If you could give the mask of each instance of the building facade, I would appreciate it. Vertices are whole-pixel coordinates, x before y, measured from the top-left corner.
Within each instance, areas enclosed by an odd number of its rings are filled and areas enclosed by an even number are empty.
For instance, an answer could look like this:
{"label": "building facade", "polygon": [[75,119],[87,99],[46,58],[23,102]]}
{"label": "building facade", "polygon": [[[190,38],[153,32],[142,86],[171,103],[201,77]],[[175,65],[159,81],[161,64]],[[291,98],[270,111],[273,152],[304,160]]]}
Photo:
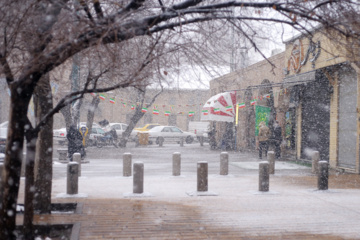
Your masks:
{"label": "building facade", "polygon": [[359,69],[356,65],[352,64],[353,60],[347,53],[346,48],[333,41],[318,30],[310,36],[300,36],[291,40],[286,43],[285,60],[285,74],[284,83],[290,90],[288,111],[294,115],[295,123],[294,139],[295,137],[296,159],[311,159],[312,151],[319,151],[321,160],[328,160],[331,167],[359,173],[359,112]]}
{"label": "building facade", "polygon": [[[236,92],[237,103],[242,104],[242,107],[238,109],[238,120],[233,123],[217,122],[212,124],[216,131],[216,139],[219,146],[223,139],[228,137],[230,128],[235,130],[233,131],[235,138],[231,140],[233,147],[241,151],[250,150],[255,150],[257,147],[257,135],[258,125],[256,117],[256,112],[263,107],[270,110],[268,114],[271,126],[276,117],[276,110],[281,109],[279,99],[282,99],[281,94],[284,94],[283,89],[281,84],[284,76],[283,72],[284,52],[282,52],[269,58],[268,60],[264,60],[244,68],[215,79],[210,82],[210,90],[212,95],[227,91],[232,91]],[[284,120],[281,120],[281,125],[284,126]],[[282,114],[277,113],[278,117]]]}
{"label": "building facade", "polygon": [[[334,41],[318,30],[309,35],[298,36],[286,42],[286,48],[284,52],[245,68],[212,80],[210,86],[212,95],[222,92],[235,90],[237,95],[237,103],[241,103],[242,108],[238,110],[238,120],[234,119],[236,137],[234,141],[237,150],[257,149],[257,127],[259,120],[265,113],[260,111],[261,106],[265,108],[267,112],[266,121],[271,130],[273,121],[277,120],[282,128],[282,157],[290,159],[310,160],[314,151],[319,151],[321,160],[329,161],[331,167],[348,171],[359,173],[360,127],[359,121],[360,117],[360,108],[359,86],[360,72],[358,66],[354,64],[353,53],[350,54],[346,47]],[[222,137],[226,132],[226,127],[229,123],[215,122],[214,126],[217,130],[217,140],[221,141]]]}

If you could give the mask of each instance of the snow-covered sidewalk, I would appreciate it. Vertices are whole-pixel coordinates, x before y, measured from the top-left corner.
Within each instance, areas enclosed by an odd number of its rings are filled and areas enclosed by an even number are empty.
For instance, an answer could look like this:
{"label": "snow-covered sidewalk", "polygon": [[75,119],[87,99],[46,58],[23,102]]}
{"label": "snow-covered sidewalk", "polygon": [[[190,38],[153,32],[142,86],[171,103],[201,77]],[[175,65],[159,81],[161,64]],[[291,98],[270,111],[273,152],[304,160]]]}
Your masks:
{"label": "snow-covered sidewalk", "polygon": [[[110,239],[124,236],[139,239],[240,239],[284,239],[336,239],[340,238],[359,239],[360,205],[360,188],[350,188],[335,184],[338,176],[333,174],[330,179],[330,191],[316,191],[316,176],[311,173],[311,168],[288,162],[276,162],[275,174],[270,176],[270,192],[258,192],[258,164],[260,160],[252,153],[229,152],[229,175],[224,176],[219,174],[220,151],[210,151],[206,146],[202,147],[193,144],[180,148],[177,144],[161,147],[153,146],[123,149],[88,149],[88,163],[82,165],[82,175],[79,179],[79,196],[63,196],[66,190],[66,164],[54,164],[54,175],[52,196],[54,202],[64,202],[75,201],[84,203],[84,213],[77,220],[82,222],[82,239],[92,234],[96,235],[101,229],[85,227],[93,221],[109,218],[108,224],[99,239]],[[144,182],[144,194],[133,195],[133,177],[122,177],[122,156],[123,152],[132,152],[133,162],[142,161],[145,167]],[[208,160],[209,168],[208,184],[210,192],[217,193],[213,196],[191,196],[187,193],[196,191],[197,185],[196,162]],[[180,176],[172,176],[172,152],[181,152],[182,163]],[[116,205],[120,208],[128,205],[134,209],[122,210],[135,217],[137,213],[144,217],[130,220],[114,214]],[[353,175],[346,181],[358,181],[358,175]],[[128,228],[119,233],[118,228],[125,228],[118,222],[123,222]],[[193,209],[197,214],[183,210],[184,207]],[[104,210],[100,214],[96,209],[102,206]],[[140,234],[144,231],[151,235]],[[181,231],[189,234],[181,235]],[[167,214],[172,217],[168,219]],[[173,220],[173,225],[169,224]]]}

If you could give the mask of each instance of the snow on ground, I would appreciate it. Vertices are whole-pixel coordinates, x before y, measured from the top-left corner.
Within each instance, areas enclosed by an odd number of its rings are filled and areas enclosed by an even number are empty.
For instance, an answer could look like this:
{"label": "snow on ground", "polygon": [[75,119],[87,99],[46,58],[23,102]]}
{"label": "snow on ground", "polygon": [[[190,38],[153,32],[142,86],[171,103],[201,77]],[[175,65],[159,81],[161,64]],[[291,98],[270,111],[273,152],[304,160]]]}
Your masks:
{"label": "snow on ground", "polygon": [[[208,221],[215,222],[220,226],[235,228],[248,235],[259,236],[281,236],[281,234],[303,232],[320,235],[325,234],[351,239],[359,239],[360,206],[359,202],[360,196],[360,189],[332,189],[325,191],[317,191],[316,176],[311,173],[311,168],[293,163],[277,161],[275,167],[275,174],[270,176],[270,192],[258,192],[258,165],[260,161],[254,153],[229,152],[229,175],[223,176],[219,174],[220,162],[220,151],[210,151],[207,146],[201,147],[197,144],[186,145],[184,147],[174,144],[160,147],[154,145],[140,148],[130,147],[126,149],[105,148],[101,149],[93,148],[87,149],[87,157],[88,163],[81,166],[82,175],[79,179],[79,192],[81,196],[73,196],[88,199],[127,199],[132,198],[143,201],[165,202],[196,207],[201,214],[201,219],[204,223]],[[122,177],[122,154],[126,152],[131,152],[133,162],[140,161],[144,162],[144,194],[133,194],[133,177]],[[54,164],[53,198],[57,199],[66,193],[66,164]],[[198,161],[208,161],[208,192],[213,194],[197,194],[197,165]],[[181,152],[181,176],[172,176],[172,156],[174,152]],[[313,179],[301,184],[296,184],[302,179]],[[149,219],[149,221],[159,221],[162,219]]]}

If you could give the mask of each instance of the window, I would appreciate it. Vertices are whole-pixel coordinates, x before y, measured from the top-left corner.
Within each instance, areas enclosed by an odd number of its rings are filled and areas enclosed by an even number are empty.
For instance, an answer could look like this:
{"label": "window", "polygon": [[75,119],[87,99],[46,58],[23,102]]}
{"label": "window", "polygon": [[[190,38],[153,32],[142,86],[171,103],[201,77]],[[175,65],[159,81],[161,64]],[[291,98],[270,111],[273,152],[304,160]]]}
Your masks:
{"label": "window", "polygon": [[163,132],[171,132],[170,128],[169,127],[165,127],[162,131]]}
{"label": "window", "polygon": [[121,130],[120,124],[116,124],[112,126],[112,129],[119,130]]}
{"label": "window", "polygon": [[100,128],[97,128],[97,132],[100,134],[105,134],[104,130]]}
{"label": "window", "polygon": [[183,132],[179,129],[175,127],[173,127],[171,128],[172,132],[179,132],[177,133],[181,132],[179,133]]}

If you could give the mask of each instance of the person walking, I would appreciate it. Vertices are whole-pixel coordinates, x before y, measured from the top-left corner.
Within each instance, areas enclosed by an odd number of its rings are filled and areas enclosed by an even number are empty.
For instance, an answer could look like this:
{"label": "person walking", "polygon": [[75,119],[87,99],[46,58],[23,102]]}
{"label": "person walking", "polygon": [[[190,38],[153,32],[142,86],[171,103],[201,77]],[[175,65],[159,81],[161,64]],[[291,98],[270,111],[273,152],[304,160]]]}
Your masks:
{"label": "person walking", "polygon": [[276,120],[274,123],[274,136],[275,154],[275,158],[278,159],[281,157],[281,146],[280,148],[282,141],[282,131],[280,126],[278,122]]}
{"label": "person walking", "polygon": [[82,141],[83,138],[81,134],[77,129],[75,125],[71,125],[69,130],[66,137],[67,137],[68,141],[68,154],[70,161],[73,161],[73,154],[76,153],[80,153],[82,157],[83,155],[84,157],[85,153],[84,147]]}
{"label": "person walking", "polygon": [[262,159],[262,152],[265,151],[265,157],[267,157],[268,147],[268,143],[270,131],[268,127],[266,126],[265,122],[260,122],[259,127],[259,132],[258,136],[259,144],[259,159]]}

